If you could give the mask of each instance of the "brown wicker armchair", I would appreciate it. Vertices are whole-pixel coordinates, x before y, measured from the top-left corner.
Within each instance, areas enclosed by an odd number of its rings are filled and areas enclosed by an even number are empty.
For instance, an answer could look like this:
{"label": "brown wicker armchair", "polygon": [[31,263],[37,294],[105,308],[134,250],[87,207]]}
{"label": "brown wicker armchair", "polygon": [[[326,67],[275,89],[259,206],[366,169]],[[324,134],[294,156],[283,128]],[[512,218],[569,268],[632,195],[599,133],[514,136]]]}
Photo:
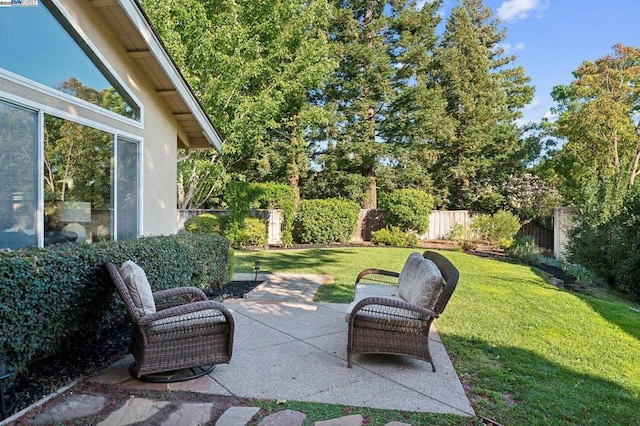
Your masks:
{"label": "brown wicker armchair", "polygon": [[[458,282],[459,272],[450,261],[438,253],[427,251],[421,256],[435,263],[442,276],[442,287],[437,289],[431,297],[428,307],[419,306],[408,301],[399,296],[398,285],[400,273],[376,269],[368,269],[361,272],[356,279],[356,298],[348,310],[346,318],[348,325],[348,345],[347,349],[348,367],[352,367],[352,354],[387,354],[408,356],[429,362],[434,372],[436,371],[429,349],[429,331],[431,324],[444,310]],[[359,283],[367,293],[357,295]]]}
{"label": "brown wicker armchair", "polygon": [[[132,294],[118,268],[109,261],[105,266],[124,304],[133,327],[133,335],[130,349],[136,361],[128,368],[132,377],[143,380],[157,382],[168,382],[188,380],[211,372],[216,364],[229,363],[232,353],[234,330],[234,321],[230,313],[224,305],[212,300],[208,300],[204,292],[194,287],[183,287],[157,291],[152,294],[155,305],[156,312],[144,314],[134,301]],[[192,374],[186,377],[178,375],[160,374],[183,369],[191,369]]]}

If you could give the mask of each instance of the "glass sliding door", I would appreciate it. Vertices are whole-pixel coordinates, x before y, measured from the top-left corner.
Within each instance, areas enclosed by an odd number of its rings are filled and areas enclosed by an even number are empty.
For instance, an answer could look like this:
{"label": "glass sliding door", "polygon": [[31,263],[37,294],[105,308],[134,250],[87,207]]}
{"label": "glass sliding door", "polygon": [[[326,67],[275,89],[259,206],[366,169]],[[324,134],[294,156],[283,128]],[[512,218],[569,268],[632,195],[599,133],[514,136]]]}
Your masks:
{"label": "glass sliding door", "polygon": [[112,203],[112,190],[113,186],[112,165],[114,135],[100,130],[71,121],[45,114],[44,147],[44,174],[43,178],[45,207],[44,216],[44,237],[45,245],[67,242],[93,242],[112,239],[113,208]]}
{"label": "glass sliding door", "polygon": [[138,174],[139,144],[135,141],[119,137],[117,143],[116,165],[117,173],[116,187],[117,231],[117,239],[120,240],[137,238],[139,233],[138,226],[139,194],[139,178]]}
{"label": "glass sliding door", "polygon": [[39,184],[38,171],[38,112],[31,110],[0,100],[0,248],[20,248],[32,245],[37,245],[37,228],[38,188]]}

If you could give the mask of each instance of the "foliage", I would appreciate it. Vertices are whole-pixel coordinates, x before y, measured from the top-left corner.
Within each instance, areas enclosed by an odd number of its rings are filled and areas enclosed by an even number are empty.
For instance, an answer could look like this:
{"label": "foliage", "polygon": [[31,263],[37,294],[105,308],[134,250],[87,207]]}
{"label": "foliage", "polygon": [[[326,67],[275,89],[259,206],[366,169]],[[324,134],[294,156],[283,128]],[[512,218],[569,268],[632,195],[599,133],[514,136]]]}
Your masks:
{"label": "foliage", "polygon": [[533,236],[517,236],[514,242],[506,251],[508,256],[530,265],[539,265],[542,261],[542,255],[538,246]]}
{"label": "foliage", "polygon": [[244,221],[250,214],[251,210],[259,208],[268,209],[280,209],[282,213],[281,239],[284,245],[290,245],[293,239],[292,235],[295,210],[295,194],[293,188],[287,185],[272,183],[251,183],[239,181],[234,181],[227,185],[225,193],[225,200],[230,211],[230,215],[226,223],[226,230],[229,231],[228,237],[234,242],[234,235],[241,231]]}
{"label": "foliage", "polygon": [[551,94],[558,104],[558,119],[555,124],[555,133],[567,140],[560,151],[574,160],[570,169],[565,172],[576,177],[577,184],[582,188],[590,181],[595,180],[597,186],[617,183],[622,190],[634,185],[640,172],[640,124],[637,119],[640,109],[640,48],[633,48],[618,44],[613,47],[614,55],[608,55],[593,62],[585,61],[574,73],[575,80],[569,86],[556,86]]}
{"label": "foliage", "polygon": [[334,69],[336,62],[329,54],[329,43],[326,31],[332,8],[324,0],[236,1],[225,0],[206,2],[195,0],[172,2],[161,0],[144,0],[142,4],[179,68],[211,117],[224,141],[221,160],[227,173],[234,179],[288,183],[295,187],[299,178],[309,168],[309,158],[306,136],[308,129],[316,123],[326,121],[326,115],[321,108],[309,102],[309,96]]}
{"label": "foliage", "polygon": [[377,245],[387,245],[397,247],[416,247],[419,241],[417,235],[413,232],[406,232],[395,226],[391,225],[377,231],[372,232],[371,243]]}
{"label": "foliage", "polygon": [[298,209],[294,223],[294,238],[297,243],[319,243],[348,242],[354,234],[356,230],[359,216],[360,206],[353,202],[336,199],[325,199],[321,200],[303,200]]}
{"label": "foliage", "polygon": [[487,241],[496,244],[501,240],[513,240],[515,235],[521,227],[518,217],[507,211],[501,210],[492,215],[482,214],[476,216],[472,219],[471,228],[476,239],[483,241]]}
{"label": "foliage", "polygon": [[296,195],[293,188],[289,185],[279,184],[271,182],[255,184],[259,191],[259,195],[257,199],[259,208],[268,209],[278,209],[282,211],[281,240],[286,247],[292,243],[292,232],[296,206]]}
{"label": "foliage", "polygon": [[232,247],[241,247],[254,245],[257,246],[263,246],[267,243],[268,237],[267,227],[265,220],[253,217],[248,217],[243,219],[242,223],[237,226],[230,226],[225,234],[225,236],[230,240]]}
{"label": "foliage", "polygon": [[363,188],[365,188],[367,183],[367,179],[359,174],[328,170],[325,162],[325,168],[320,171],[313,171],[308,174],[306,179],[302,182],[301,191],[301,195],[303,199],[314,199],[335,198],[352,201],[362,205],[364,198]]}
{"label": "foliage", "polygon": [[398,227],[401,231],[415,231],[419,233],[425,233],[428,229],[429,221],[429,217],[434,207],[434,200],[431,195],[423,191],[412,189],[399,189],[392,192],[382,198],[381,207],[387,211],[386,220],[387,224]]}
{"label": "foliage", "polygon": [[206,213],[191,217],[185,221],[184,226],[187,231],[191,233],[196,233],[213,234],[222,235],[223,221],[221,217],[213,214]]}
{"label": "foliage", "polygon": [[121,322],[124,317],[124,310],[103,267],[104,262],[110,261],[119,266],[126,260],[133,260],[145,270],[153,290],[192,285],[205,289],[221,286],[227,282],[229,245],[227,240],[219,236],[186,234],[177,236],[147,237],[134,240],[88,244],[68,244],[0,252],[0,353],[10,356],[12,376],[26,372],[30,361],[53,353],[69,345],[80,345],[83,341],[95,339],[105,330]]}
{"label": "foliage", "polygon": [[221,196],[225,185],[229,178],[221,163],[218,153],[213,149],[203,149],[199,150],[178,150],[177,180],[178,194],[178,209],[187,209],[211,208],[219,205]]}
{"label": "foliage", "polygon": [[412,177],[427,174],[424,166],[433,162],[421,161],[433,157],[429,142],[438,134],[447,130],[443,99],[438,88],[432,84],[426,72],[431,66],[433,49],[438,41],[434,31],[441,18],[437,13],[442,1],[426,2],[420,9],[410,1],[386,2],[336,1],[336,11],[330,30],[332,53],[339,65],[325,86],[317,91],[317,102],[331,113],[331,120],[318,127],[316,137],[319,149],[316,161],[330,173],[357,174],[365,178],[363,208],[377,208],[377,174],[384,161],[394,165],[398,175],[413,169]]}
{"label": "foliage", "polygon": [[527,172],[517,175],[510,175],[502,185],[501,192],[504,196],[504,201],[502,208],[511,212],[516,215],[522,220],[527,222],[536,221],[542,222],[554,216],[554,209],[562,204],[562,198],[557,189],[546,183],[537,176]]}
{"label": "foliage", "polygon": [[640,283],[637,279],[640,275],[640,190],[628,193],[623,200],[623,206],[620,212],[603,221],[593,225],[588,215],[581,215],[577,223],[569,233],[569,241],[567,245],[568,259],[574,263],[587,266],[589,270],[605,281],[611,286],[623,292],[633,295],[636,299],[640,301]]}
{"label": "foliage", "polygon": [[479,0],[463,0],[451,11],[439,48],[435,53],[437,80],[443,91],[447,104],[447,115],[453,122],[454,130],[450,136],[436,141],[439,157],[433,171],[435,187],[444,189],[442,196],[449,200],[449,208],[467,208],[466,195],[474,193],[468,189],[472,182],[487,180],[501,182],[506,175],[522,167],[529,160],[526,140],[522,139],[515,120],[521,116],[520,110],[533,99],[533,88],[521,67],[509,67],[515,60],[515,56],[505,56],[501,44],[506,37],[506,31],[498,29],[498,21],[492,17],[492,11]]}

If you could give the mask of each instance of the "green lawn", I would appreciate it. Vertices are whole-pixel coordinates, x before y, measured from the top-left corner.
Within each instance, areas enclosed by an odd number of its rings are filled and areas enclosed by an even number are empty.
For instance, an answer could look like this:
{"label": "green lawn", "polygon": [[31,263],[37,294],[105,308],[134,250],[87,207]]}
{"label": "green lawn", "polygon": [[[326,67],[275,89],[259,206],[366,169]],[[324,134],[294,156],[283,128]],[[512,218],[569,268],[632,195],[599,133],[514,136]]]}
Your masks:
{"label": "green lawn", "polygon": [[[505,424],[640,424],[640,313],[632,309],[629,304],[611,302],[571,293],[549,285],[538,271],[526,266],[455,252],[443,252],[460,270],[459,285],[442,317],[435,322],[459,375],[468,388],[468,395],[477,413]],[[399,271],[412,249],[362,247],[298,250],[235,251],[235,272],[251,272],[255,260],[261,260],[261,271],[315,273],[332,275],[335,284],[324,286],[317,296],[318,301],[350,302],[354,279],[359,271],[370,266]],[[430,424],[447,424],[458,423],[448,415],[428,419]]]}

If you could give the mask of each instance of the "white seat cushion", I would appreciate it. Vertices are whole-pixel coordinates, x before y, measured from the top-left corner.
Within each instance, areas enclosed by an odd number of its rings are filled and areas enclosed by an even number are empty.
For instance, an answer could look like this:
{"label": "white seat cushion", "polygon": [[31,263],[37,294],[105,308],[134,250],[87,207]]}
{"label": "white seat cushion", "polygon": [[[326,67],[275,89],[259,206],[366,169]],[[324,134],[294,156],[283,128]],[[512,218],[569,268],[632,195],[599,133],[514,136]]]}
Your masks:
{"label": "white seat cushion", "polygon": [[119,271],[127,288],[140,315],[143,316],[147,314],[151,314],[156,312],[156,309],[152,291],[145,274],[144,270],[132,261],[125,261]]}

